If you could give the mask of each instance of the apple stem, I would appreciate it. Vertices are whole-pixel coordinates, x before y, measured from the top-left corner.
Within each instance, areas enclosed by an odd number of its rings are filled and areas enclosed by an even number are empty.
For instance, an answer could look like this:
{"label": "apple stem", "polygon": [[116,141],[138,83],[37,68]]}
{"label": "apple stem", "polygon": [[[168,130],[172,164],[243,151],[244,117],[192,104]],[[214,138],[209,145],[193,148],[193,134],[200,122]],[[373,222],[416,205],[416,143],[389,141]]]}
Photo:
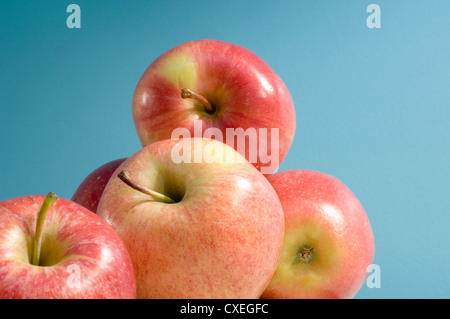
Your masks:
{"label": "apple stem", "polygon": [[203,96],[197,93],[196,93],[189,89],[185,88],[184,87],[181,91],[181,96],[183,99],[188,98],[194,99],[202,103],[208,113],[214,113],[214,109],[215,110],[211,103]]}
{"label": "apple stem", "polygon": [[48,211],[52,205],[57,199],[57,196],[53,192],[49,192],[46,196],[42,205],[37,215],[35,234],[33,242],[33,246],[32,265],[39,266],[40,256],[41,249],[42,237],[46,216]]}
{"label": "apple stem", "polygon": [[118,175],[119,178],[126,184],[132,188],[143,193],[151,196],[163,202],[168,203],[175,203],[175,201],[169,197],[165,195],[152,190],[147,188],[146,187],[139,184],[130,177],[128,172],[126,170],[122,170]]}

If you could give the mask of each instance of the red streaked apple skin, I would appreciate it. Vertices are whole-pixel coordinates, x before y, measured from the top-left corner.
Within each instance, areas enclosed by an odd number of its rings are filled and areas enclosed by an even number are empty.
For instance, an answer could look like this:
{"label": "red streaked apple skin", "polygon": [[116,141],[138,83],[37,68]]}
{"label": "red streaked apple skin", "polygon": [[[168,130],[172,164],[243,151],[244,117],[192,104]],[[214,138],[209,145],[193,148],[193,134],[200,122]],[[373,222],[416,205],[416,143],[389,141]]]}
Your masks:
{"label": "red streaked apple skin", "polygon": [[[175,189],[184,189],[185,193],[181,200],[174,204],[161,203],[123,183],[119,178],[111,178],[100,201],[98,214],[112,225],[124,241],[131,255],[135,269],[137,289],[137,298],[160,298],[164,299],[193,298],[259,298],[273,275],[282,245],[284,230],[284,218],[280,202],[270,183],[255,167],[246,161],[242,163],[174,163],[171,159],[171,149],[179,141],[163,140],[143,148],[124,162],[116,171],[126,170],[138,183],[160,193],[173,196]],[[212,140],[197,139],[202,147],[209,147],[219,154],[226,148],[238,155],[233,149],[220,142]]]}
{"label": "red streaked apple skin", "polygon": [[[223,134],[223,142],[226,142],[226,128],[258,129],[263,128],[268,129],[268,155],[271,152],[271,128],[279,129],[278,149],[272,150],[279,153],[280,164],[288,152],[294,137],[296,124],[294,104],[287,87],[278,75],[259,57],[249,50],[235,44],[214,40],[199,40],[184,43],[169,50],[156,59],[143,74],[135,89],[132,105],[133,118],[140,141],[145,146],[162,139],[170,139],[174,128],[187,128],[194,138],[194,120],[201,120],[203,132],[211,127],[219,128]],[[199,103],[191,99],[181,99],[181,88],[187,88],[207,98],[216,108],[215,114],[207,114]],[[262,166],[268,167],[268,163],[263,163],[259,155],[256,162],[249,157],[249,143],[247,143],[244,156],[260,170]],[[276,170],[277,166],[264,174],[268,175]],[[237,145],[230,145],[236,149]]]}
{"label": "red streaked apple skin", "polygon": [[130,299],[136,298],[136,292],[133,268],[130,257],[122,241],[112,227],[99,217],[78,204],[63,198],[58,198],[48,211],[45,222],[41,253],[41,261],[55,258],[60,261],[52,265],[42,266],[33,266],[29,260],[32,249],[32,239],[34,235],[37,214],[46,196],[38,195],[15,198],[0,202],[0,298],[7,299]]}
{"label": "red streaked apple skin", "polygon": [[105,187],[111,176],[119,165],[125,161],[125,157],[121,159],[113,160],[99,167],[90,173],[82,182],[78,187],[75,192],[71,200],[77,203],[95,213],[97,209],[99,201]]}
{"label": "red streaked apple skin", "polygon": [[[327,174],[310,170],[293,169],[276,173],[268,178],[278,195],[283,207],[286,225],[284,246],[276,272],[262,297],[269,299],[338,299],[346,299],[354,297],[365,281],[367,268],[372,263],[374,256],[374,239],[370,223],[363,207],[359,201],[349,188],[336,178]],[[315,258],[308,263],[294,263],[296,251],[305,244],[314,247]]]}

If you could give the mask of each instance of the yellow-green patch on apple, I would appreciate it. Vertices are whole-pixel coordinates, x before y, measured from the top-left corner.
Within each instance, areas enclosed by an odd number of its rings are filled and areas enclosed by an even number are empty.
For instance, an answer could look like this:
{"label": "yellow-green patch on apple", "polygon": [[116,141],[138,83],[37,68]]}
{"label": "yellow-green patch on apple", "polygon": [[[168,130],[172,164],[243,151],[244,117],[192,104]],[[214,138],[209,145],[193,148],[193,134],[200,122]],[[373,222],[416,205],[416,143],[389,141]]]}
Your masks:
{"label": "yellow-green patch on apple", "polygon": [[301,221],[287,227],[282,251],[277,269],[272,280],[275,282],[286,282],[293,287],[303,286],[312,289],[321,284],[321,281],[326,280],[326,277],[333,277],[341,256],[338,246],[333,238],[327,233],[323,231],[323,226],[317,224],[317,222],[311,221],[304,223]]}
{"label": "yellow-green patch on apple", "polygon": [[197,69],[195,61],[190,57],[186,54],[182,53],[175,53],[166,59],[162,59],[155,69],[155,74],[160,77],[164,78],[176,86],[180,88],[186,87],[191,88],[196,88],[197,73]]}

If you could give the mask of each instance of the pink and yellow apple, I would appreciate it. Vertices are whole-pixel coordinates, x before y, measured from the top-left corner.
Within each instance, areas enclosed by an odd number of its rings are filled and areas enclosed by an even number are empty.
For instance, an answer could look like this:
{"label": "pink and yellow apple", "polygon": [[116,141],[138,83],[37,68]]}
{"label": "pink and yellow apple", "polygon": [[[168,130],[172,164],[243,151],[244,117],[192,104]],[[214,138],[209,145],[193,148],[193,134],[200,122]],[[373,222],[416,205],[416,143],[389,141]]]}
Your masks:
{"label": "pink and yellow apple", "polygon": [[[259,171],[232,148],[216,140],[192,138],[180,140],[164,140],[153,143],[137,152],[120,165],[108,183],[101,198],[97,213],[114,227],[125,243],[133,261],[136,278],[137,298],[259,298],[274,273],[282,246],[284,231],[284,218],[282,208],[276,193],[268,181]],[[182,149],[182,161],[178,157]]]}
{"label": "pink and yellow apple", "polygon": [[372,263],[374,255],[374,239],[370,223],[363,207],[359,201],[349,188],[336,178],[324,173],[310,170],[293,169],[276,173],[268,178],[278,195],[284,210],[286,226],[283,248],[277,269],[270,283],[262,296],[269,299],[308,298],[320,299],[337,298],[353,298],[361,287],[367,275],[367,267]]}
{"label": "pink and yellow apple", "polygon": [[136,288],[132,262],[124,244],[114,229],[98,216],[78,204],[63,198],[58,198],[52,193],[46,196],[39,195],[19,197],[0,202],[0,299],[105,299],[132,299],[136,297]]}
{"label": "pink and yellow apple", "polygon": [[[141,144],[145,146],[162,139],[170,139],[175,128],[186,128],[190,133],[190,137],[205,137],[212,138],[208,132],[208,128],[218,128],[221,132],[220,137],[215,133],[213,137],[236,149],[262,172],[267,175],[274,172],[287,154],[293,140],[296,126],[294,105],[289,91],[279,76],[259,57],[249,50],[235,44],[214,40],[199,40],[184,43],[169,50],[156,59],[143,74],[135,89],[132,104],[132,112],[135,125]],[[198,131],[194,126],[196,121],[200,123]]]}
{"label": "pink and yellow apple", "polygon": [[121,159],[113,160],[99,167],[90,173],[82,182],[78,187],[72,197],[71,200],[86,208],[95,213],[97,209],[100,198],[103,192],[105,187],[111,176],[120,164],[124,162],[126,158]]}

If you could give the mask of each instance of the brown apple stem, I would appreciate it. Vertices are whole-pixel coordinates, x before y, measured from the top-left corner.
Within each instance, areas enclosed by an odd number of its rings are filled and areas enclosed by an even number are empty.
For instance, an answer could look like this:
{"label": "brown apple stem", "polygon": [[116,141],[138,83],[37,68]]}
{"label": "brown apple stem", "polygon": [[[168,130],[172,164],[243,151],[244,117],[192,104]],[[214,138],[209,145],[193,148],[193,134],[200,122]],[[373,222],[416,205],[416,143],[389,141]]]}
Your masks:
{"label": "brown apple stem", "polygon": [[215,109],[214,108],[210,102],[203,96],[197,93],[196,93],[189,89],[185,88],[184,87],[181,91],[181,96],[183,99],[188,98],[194,99],[202,103],[208,113],[213,113]]}
{"label": "brown apple stem", "polygon": [[118,175],[119,178],[126,184],[132,188],[143,193],[151,196],[163,202],[168,203],[175,203],[175,201],[170,198],[170,197],[147,188],[144,186],[139,184],[134,180],[130,177],[129,173],[125,170],[122,170]]}
{"label": "brown apple stem", "polygon": [[46,216],[48,211],[53,203],[57,200],[57,196],[52,192],[50,192],[46,196],[42,205],[37,215],[35,234],[33,242],[33,246],[32,265],[39,266],[41,247],[42,241],[42,237]]}

